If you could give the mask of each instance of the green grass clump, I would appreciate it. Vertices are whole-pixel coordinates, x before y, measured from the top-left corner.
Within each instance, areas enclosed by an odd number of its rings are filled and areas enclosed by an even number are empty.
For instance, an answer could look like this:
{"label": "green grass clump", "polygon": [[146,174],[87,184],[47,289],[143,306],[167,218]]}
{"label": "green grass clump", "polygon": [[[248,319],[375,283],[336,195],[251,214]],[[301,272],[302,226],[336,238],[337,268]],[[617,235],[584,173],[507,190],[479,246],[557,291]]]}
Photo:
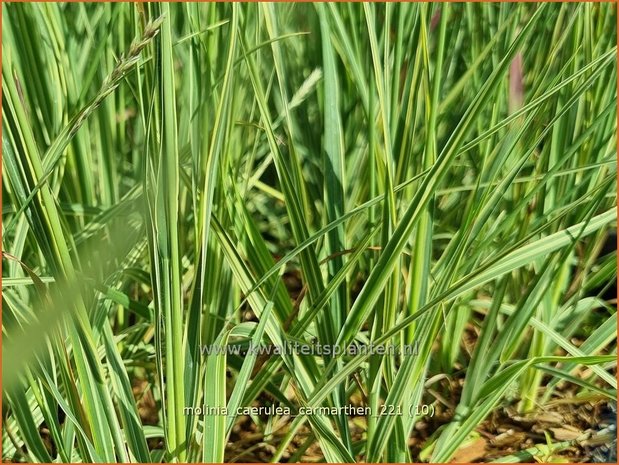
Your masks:
{"label": "green grass clump", "polygon": [[[617,17],[613,4],[410,4],[2,3],[3,460],[23,462],[217,462],[246,460],[356,462],[446,462],[478,436],[489,416],[535,416],[568,399],[600,405],[616,401],[616,298],[607,296],[617,279],[616,255],[603,247],[616,231]],[[580,446],[586,435],[567,441],[551,437],[504,460],[551,459],[556,451]],[[259,353],[246,350],[252,347],[323,347],[320,355],[288,350]],[[267,415],[246,410],[258,406],[280,408]],[[349,406],[366,408],[371,413],[350,415]]]}

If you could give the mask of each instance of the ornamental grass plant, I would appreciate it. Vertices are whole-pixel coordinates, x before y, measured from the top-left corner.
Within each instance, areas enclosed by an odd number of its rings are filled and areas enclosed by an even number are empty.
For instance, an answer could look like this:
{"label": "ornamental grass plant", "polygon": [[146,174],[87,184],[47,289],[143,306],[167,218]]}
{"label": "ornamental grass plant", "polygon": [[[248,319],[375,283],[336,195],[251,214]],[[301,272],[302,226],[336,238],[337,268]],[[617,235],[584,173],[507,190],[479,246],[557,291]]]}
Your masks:
{"label": "ornamental grass plant", "polygon": [[607,461],[616,433],[616,251],[617,173],[617,8],[611,3],[275,3],[2,3],[2,459],[11,462],[304,462]]}

